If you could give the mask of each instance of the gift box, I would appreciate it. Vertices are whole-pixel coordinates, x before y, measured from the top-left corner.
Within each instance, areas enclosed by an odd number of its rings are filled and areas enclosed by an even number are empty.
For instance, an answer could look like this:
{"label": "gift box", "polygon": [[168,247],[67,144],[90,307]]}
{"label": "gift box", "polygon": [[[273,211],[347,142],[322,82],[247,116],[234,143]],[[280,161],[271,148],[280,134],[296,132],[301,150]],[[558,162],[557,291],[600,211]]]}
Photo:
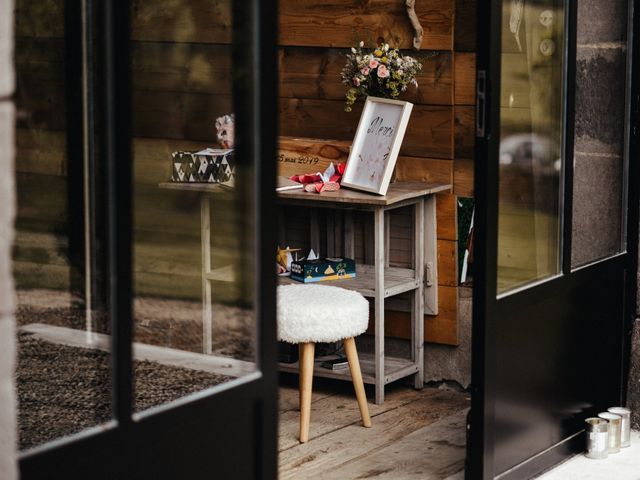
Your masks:
{"label": "gift box", "polygon": [[355,260],[346,258],[322,258],[320,259],[295,261],[291,263],[291,279],[306,283],[317,282],[332,280],[354,278],[356,277],[356,269]]}
{"label": "gift box", "polygon": [[171,181],[185,183],[219,183],[229,186],[233,186],[235,174],[235,164],[233,154],[233,149],[211,149],[209,148],[198,152],[184,152],[180,151],[172,153],[172,172]]}

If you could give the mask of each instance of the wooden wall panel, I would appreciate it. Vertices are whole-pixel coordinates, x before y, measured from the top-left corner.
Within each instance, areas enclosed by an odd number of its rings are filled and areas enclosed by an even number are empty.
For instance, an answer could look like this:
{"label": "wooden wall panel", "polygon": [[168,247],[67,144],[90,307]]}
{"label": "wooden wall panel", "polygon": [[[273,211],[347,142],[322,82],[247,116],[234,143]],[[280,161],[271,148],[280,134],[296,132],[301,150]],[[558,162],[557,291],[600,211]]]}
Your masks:
{"label": "wooden wall panel", "polygon": [[454,48],[456,52],[476,52],[476,4],[477,0],[455,0],[455,21]]}
{"label": "wooden wall panel", "polygon": [[63,176],[66,175],[66,135],[62,132],[43,130],[29,130],[19,127],[16,131],[16,145],[19,156],[15,164],[15,171],[18,173],[27,173],[45,175]]}
{"label": "wooden wall panel", "polygon": [[439,314],[436,316],[425,316],[425,341],[451,345],[459,345],[458,304],[458,287],[449,287],[440,285],[439,288]]}
{"label": "wooden wall panel", "polygon": [[430,182],[453,183],[452,164],[452,160],[402,156],[398,158],[395,173],[397,181],[417,181]]}
{"label": "wooden wall panel", "polygon": [[457,254],[458,242],[449,240],[438,240],[438,285],[442,286],[457,287],[458,283],[458,261]]}
{"label": "wooden wall panel", "polygon": [[[157,183],[168,178],[170,153],[176,150],[195,150],[215,143],[214,118],[231,111],[230,0],[168,0],[164,2],[133,1],[133,39],[134,163],[136,187],[137,257],[144,262],[136,267],[136,287],[141,291],[160,290],[162,295],[171,295],[171,282],[162,283],[168,272],[179,276],[186,285],[197,287],[197,254],[181,269],[163,259],[163,249],[182,239],[197,247],[198,218],[189,218],[197,198],[187,195],[168,195],[158,190]],[[422,53],[411,53],[423,61],[424,70],[418,77],[419,89],[407,92],[403,98],[415,104],[396,172],[396,179],[449,182],[454,185],[452,193],[438,195],[438,219],[440,315],[426,320],[427,340],[454,344],[457,340],[456,304],[456,195],[472,195],[474,99],[475,0],[432,0],[415,5],[425,31]],[[360,117],[361,103],[350,113],[344,112],[344,88],[339,79],[346,49],[361,39],[370,42],[382,37],[392,45],[409,49],[413,33],[405,11],[405,0],[373,0],[366,2],[335,0],[324,2],[280,1],[280,44],[278,66],[280,73],[280,135],[330,139],[342,159],[347,153]],[[39,92],[26,106],[24,125],[38,130],[18,130],[19,156],[16,167],[22,183],[33,185],[53,182],[54,190],[36,198],[20,197],[21,224],[36,228],[60,221],[64,205],[45,211],[52,196],[64,198],[65,148],[63,107],[62,42],[62,0],[20,0],[16,15],[16,29],[21,45],[16,58],[23,88],[33,89],[28,78],[38,78]],[[395,262],[406,262],[410,252],[407,241],[411,228],[402,223],[410,217],[399,215],[394,228],[398,250],[391,255]],[[357,258],[361,261],[366,257],[366,219],[355,218]],[[59,11],[61,21],[38,22],[40,9]],[[304,163],[291,166],[291,174],[311,170]],[[389,314],[386,324],[391,335],[395,331],[394,316]],[[219,238],[221,252],[231,248]],[[159,238],[163,238],[157,249],[151,248]],[[188,272],[195,271],[195,283]]]}
{"label": "wooden wall panel", "polygon": [[[285,136],[317,138],[326,138],[351,141],[354,137],[362,109],[362,104],[357,104],[351,112],[344,112],[344,105],[343,101],[323,100],[280,99],[280,133]],[[453,158],[453,109],[449,106],[416,105],[413,109],[401,151],[401,155],[439,158]]]}
{"label": "wooden wall panel", "polygon": [[[14,11],[15,19],[15,36],[20,37],[47,38],[62,38],[64,34],[64,0],[21,0],[16,2]],[[3,14],[8,14],[8,12],[3,12]]]}
{"label": "wooden wall panel", "polygon": [[132,5],[132,40],[137,41],[148,41],[182,43],[231,43],[232,21],[231,10],[232,0],[195,1],[191,0],[164,0],[160,2],[147,0],[133,0]]}
{"label": "wooden wall panel", "polygon": [[204,93],[220,95],[230,95],[232,86],[231,65],[231,45],[179,43],[135,42],[132,45],[132,68],[133,74],[132,79],[134,91],[141,91],[195,93]]}
{"label": "wooden wall panel", "polygon": [[454,189],[454,195],[462,197],[474,197],[474,161],[469,159],[460,159],[456,158],[454,161],[454,183],[453,181]]}
{"label": "wooden wall panel", "polygon": [[[340,73],[345,64],[347,49],[323,48],[281,47],[279,51],[280,97],[285,98],[318,99],[344,100],[346,88],[341,82]],[[453,68],[452,53],[447,51],[440,52],[412,53],[423,65],[423,71],[417,76],[418,88],[410,87],[402,98],[415,104],[444,105],[451,105],[453,92]],[[428,57],[427,53],[436,55]]]}
{"label": "wooden wall panel", "polygon": [[[457,313],[458,291],[458,287],[439,286],[439,314],[435,316],[426,315],[424,320],[425,336],[425,341],[434,343],[445,344],[455,346],[459,345],[459,337]],[[385,311],[385,334],[392,337],[409,339],[411,337],[410,324],[410,314],[406,312],[394,311]]]}
{"label": "wooden wall panel", "polygon": [[457,239],[457,224],[456,220],[457,204],[455,195],[447,193],[438,193],[436,199],[437,235],[438,239],[456,241]]}
{"label": "wooden wall panel", "polygon": [[455,106],[455,125],[454,129],[455,141],[455,158],[473,158],[475,145],[475,106]]}
{"label": "wooden wall panel", "polygon": [[[280,44],[314,47],[349,47],[362,40],[368,43],[383,39],[395,47],[412,48],[413,30],[406,12],[404,1],[390,0],[372,0],[365,2],[354,2],[350,0],[329,0],[319,3],[314,0],[280,1]],[[427,2],[416,2],[416,12],[424,28],[423,49],[438,50],[451,50],[453,46],[453,28],[454,6],[452,0],[431,0]]]}
{"label": "wooden wall panel", "polygon": [[455,87],[454,96],[456,105],[475,105],[475,99],[476,60],[475,53],[456,52],[454,55],[454,69]]}

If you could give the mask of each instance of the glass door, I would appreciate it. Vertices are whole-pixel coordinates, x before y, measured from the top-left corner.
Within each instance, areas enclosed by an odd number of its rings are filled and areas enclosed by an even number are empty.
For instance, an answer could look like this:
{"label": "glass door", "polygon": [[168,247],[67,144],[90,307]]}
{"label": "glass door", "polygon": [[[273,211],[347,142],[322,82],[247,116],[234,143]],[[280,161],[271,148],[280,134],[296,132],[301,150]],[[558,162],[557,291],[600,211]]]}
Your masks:
{"label": "glass door", "polygon": [[[595,28],[592,9],[567,0],[495,0],[478,12],[476,178],[476,266],[474,288],[472,403],[469,429],[467,478],[530,478],[584,448],[584,419],[625,401],[625,342],[633,317],[633,278],[636,262],[637,228],[637,186],[627,181],[637,169],[634,122],[636,113],[629,107],[635,80],[632,74],[634,2],[625,2]],[[610,4],[602,2],[603,12]]]}
{"label": "glass door", "polygon": [[277,108],[276,10],[271,2],[159,2],[151,0],[128,2],[57,2],[40,5],[20,0],[16,1],[19,122],[17,164],[19,210],[14,264],[19,300],[21,478],[275,478],[277,474],[277,388],[273,254],[276,226],[266,213],[274,208]]}

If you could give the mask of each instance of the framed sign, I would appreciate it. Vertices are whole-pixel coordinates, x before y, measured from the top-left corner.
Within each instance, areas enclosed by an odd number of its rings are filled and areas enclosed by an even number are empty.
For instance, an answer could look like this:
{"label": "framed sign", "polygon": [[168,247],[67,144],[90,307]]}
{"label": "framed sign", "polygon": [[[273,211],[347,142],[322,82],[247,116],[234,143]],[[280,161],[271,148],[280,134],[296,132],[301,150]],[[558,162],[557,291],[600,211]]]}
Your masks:
{"label": "framed sign", "polygon": [[414,104],[408,102],[374,97],[367,97],[341,183],[344,186],[385,196],[393,172],[412,109]]}

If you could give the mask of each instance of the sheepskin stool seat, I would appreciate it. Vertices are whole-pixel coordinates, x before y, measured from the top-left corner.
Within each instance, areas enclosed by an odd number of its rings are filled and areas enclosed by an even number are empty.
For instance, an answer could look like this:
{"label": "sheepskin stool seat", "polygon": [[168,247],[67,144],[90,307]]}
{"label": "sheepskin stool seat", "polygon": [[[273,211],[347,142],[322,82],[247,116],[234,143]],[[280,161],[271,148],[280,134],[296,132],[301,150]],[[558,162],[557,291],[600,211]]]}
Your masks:
{"label": "sheepskin stool seat", "polygon": [[367,329],[369,317],[369,305],[366,299],[357,292],[333,286],[311,285],[284,285],[278,287],[277,295],[278,313],[277,318],[278,340],[299,345],[300,353],[299,369],[300,381],[299,387],[300,401],[300,443],[308,442],[310,417],[315,342],[343,342],[364,427],[371,427],[371,422],[354,337],[363,333]]}

